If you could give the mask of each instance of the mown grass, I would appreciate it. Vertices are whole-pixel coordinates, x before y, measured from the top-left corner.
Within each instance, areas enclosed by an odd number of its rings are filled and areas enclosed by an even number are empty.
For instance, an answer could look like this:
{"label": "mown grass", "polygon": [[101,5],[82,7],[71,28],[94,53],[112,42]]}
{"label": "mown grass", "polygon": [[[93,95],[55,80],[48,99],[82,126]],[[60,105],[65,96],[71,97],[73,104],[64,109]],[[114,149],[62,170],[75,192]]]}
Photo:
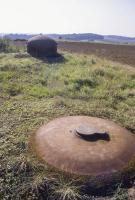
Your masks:
{"label": "mown grass", "polygon": [[[84,194],[81,190],[84,181],[82,181],[55,171],[44,165],[37,160],[34,154],[30,151],[28,142],[31,135],[42,123],[47,122],[57,117],[72,115],[82,115],[95,116],[110,119],[127,128],[135,134],[135,72],[134,68],[105,60],[100,59],[94,56],[89,56],[64,53],[64,61],[60,63],[48,63],[31,57],[26,54],[19,54],[11,53],[7,54],[1,53],[0,58],[0,144],[0,199],[47,199],[52,200],[56,199],[63,200],[90,199],[95,198]],[[120,199],[120,195],[116,193],[113,199]],[[124,198],[128,200],[128,194],[123,191]]]}

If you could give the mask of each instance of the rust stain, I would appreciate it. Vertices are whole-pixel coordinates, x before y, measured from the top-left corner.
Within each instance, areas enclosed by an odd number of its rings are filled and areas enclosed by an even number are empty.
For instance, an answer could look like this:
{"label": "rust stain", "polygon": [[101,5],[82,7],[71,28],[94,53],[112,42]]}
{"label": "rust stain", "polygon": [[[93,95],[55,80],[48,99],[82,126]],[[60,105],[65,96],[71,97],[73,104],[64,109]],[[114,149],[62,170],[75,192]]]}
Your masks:
{"label": "rust stain", "polygon": [[[70,116],[68,117],[58,118],[40,127],[38,131],[33,135],[33,139],[32,145],[37,155],[41,160],[46,162],[50,165],[60,170],[71,173],[79,175],[98,175],[114,173],[119,171],[125,168],[128,164],[135,156],[135,136],[131,132],[111,121],[99,118],[83,116]],[[82,133],[84,131],[83,137],[85,135],[89,136],[94,134],[97,132],[99,136],[94,140],[88,140],[82,137],[78,137],[75,132],[76,129],[82,125],[90,128],[82,128],[78,130]],[[109,136],[109,140],[106,140],[99,137],[106,132]]]}

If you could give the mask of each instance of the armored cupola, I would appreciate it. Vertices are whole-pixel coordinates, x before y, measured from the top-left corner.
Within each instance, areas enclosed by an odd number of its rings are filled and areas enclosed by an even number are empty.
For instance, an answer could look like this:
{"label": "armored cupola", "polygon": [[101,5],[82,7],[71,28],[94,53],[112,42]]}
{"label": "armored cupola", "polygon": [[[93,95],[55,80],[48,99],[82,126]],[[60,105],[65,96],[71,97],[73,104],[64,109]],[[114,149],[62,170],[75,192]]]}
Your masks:
{"label": "armored cupola", "polygon": [[52,39],[44,35],[37,35],[39,36],[35,36],[29,39],[27,43],[27,52],[34,57],[52,57],[57,55],[57,43]]}

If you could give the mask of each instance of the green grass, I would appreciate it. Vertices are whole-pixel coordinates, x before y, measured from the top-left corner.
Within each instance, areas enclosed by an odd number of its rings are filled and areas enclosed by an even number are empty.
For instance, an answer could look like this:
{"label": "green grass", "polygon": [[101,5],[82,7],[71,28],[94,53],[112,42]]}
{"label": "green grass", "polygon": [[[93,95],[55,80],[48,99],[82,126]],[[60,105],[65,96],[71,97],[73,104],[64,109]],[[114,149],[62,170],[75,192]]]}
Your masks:
{"label": "green grass", "polygon": [[5,53],[12,53],[10,52],[14,53],[12,52],[16,53],[20,51],[24,51],[24,47],[22,46],[18,46],[14,45],[14,42],[12,40],[4,38],[2,40],[0,37],[0,53],[4,52]]}
{"label": "green grass", "polygon": [[100,59],[94,56],[89,56],[64,53],[65,61],[61,63],[54,63],[50,64],[34,58],[30,57],[25,54],[19,55],[14,53],[2,54],[0,56],[0,141],[0,199],[47,199],[52,200],[57,199],[62,200],[91,199],[80,191],[83,181],[79,181],[72,177],[68,177],[57,172],[44,165],[37,160],[34,154],[30,151],[28,142],[31,135],[42,123],[47,122],[57,117],[72,115],[82,115],[95,116],[110,119],[127,128],[135,134],[135,72],[134,68],[105,60]]}

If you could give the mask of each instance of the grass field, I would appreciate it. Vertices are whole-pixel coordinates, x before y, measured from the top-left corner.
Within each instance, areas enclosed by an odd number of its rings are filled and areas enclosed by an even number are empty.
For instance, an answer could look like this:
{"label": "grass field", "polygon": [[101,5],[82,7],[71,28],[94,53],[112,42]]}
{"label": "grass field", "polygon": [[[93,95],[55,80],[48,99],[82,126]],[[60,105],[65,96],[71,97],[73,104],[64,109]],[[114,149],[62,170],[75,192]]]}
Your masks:
{"label": "grass field", "polygon": [[[61,62],[47,62],[33,58],[24,53],[16,53],[0,54],[0,161],[0,199],[4,200],[7,199],[24,199],[28,200],[35,199],[54,200],[101,199],[83,193],[82,186],[84,183],[82,179],[69,176],[57,172],[39,162],[30,150],[28,141],[30,137],[40,125],[57,117],[72,115],[82,115],[95,116],[110,119],[114,121],[135,133],[135,69],[130,66],[109,61],[90,55],[84,55],[72,54],[63,52],[64,60]],[[106,197],[106,199],[121,200],[126,199],[134,199],[135,192],[132,187],[132,198],[129,195],[128,190],[118,187],[113,197]]]}
{"label": "grass field", "polygon": [[[115,62],[119,62],[125,64],[130,65],[133,67],[135,67],[135,45],[123,44],[110,44],[97,42],[88,42],[66,41],[60,40],[56,42],[58,43],[58,48],[59,49],[62,51],[66,51],[70,53],[77,53],[82,54],[89,55],[93,54],[101,58],[101,59],[105,58],[106,59],[111,60]],[[27,42],[28,41],[14,41],[13,44],[14,44],[18,47],[16,48],[23,48],[26,46]]]}

